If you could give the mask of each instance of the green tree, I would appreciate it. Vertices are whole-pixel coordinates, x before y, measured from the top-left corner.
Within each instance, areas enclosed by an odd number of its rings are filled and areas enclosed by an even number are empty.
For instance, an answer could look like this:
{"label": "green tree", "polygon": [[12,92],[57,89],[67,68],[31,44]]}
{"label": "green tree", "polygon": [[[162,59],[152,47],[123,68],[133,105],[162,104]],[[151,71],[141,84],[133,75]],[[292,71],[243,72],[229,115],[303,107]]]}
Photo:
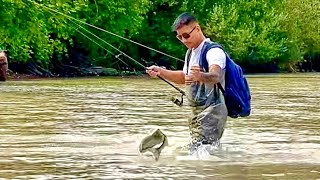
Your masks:
{"label": "green tree", "polygon": [[[107,0],[99,1],[90,1],[78,0],[74,1],[66,0],[56,0],[52,1],[46,0],[39,1],[39,5],[36,1],[17,1],[3,0],[0,7],[5,10],[0,12],[0,24],[2,28],[0,31],[0,39],[1,37],[0,47],[9,50],[12,61],[23,62],[36,61],[43,65],[47,65],[55,52],[59,54],[64,54],[68,55],[67,49],[67,45],[73,46],[75,42],[83,44],[90,54],[93,59],[97,59],[106,55],[105,49],[99,46],[78,32],[86,33],[85,28],[111,44],[121,48],[122,44],[128,44],[109,34],[87,26],[76,20],[79,20],[107,30],[121,36],[131,37],[139,32],[143,18],[149,7],[149,1],[145,0],[125,1],[111,1]],[[93,36],[87,33],[87,36],[93,39],[106,48],[111,49],[108,47]],[[103,63],[111,62],[114,59],[110,57],[105,59]]]}
{"label": "green tree", "polygon": [[[248,1],[240,0],[196,0],[192,1],[182,0],[127,0],[123,1],[105,0],[73,0],[40,0],[36,1],[28,0],[2,0],[0,8],[4,9],[0,13],[0,39],[0,49],[8,49],[11,62],[27,62],[34,61],[44,67],[50,66],[53,61],[69,58],[70,49],[79,45],[87,52],[94,65],[101,65],[105,67],[118,67],[119,62],[114,56],[119,53],[114,47],[121,50],[141,63],[148,65],[142,60],[168,66],[174,69],[181,69],[186,49],[175,37],[175,33],[171,31],[171,26],[175,18],[182,12],[191,12],[197,17],[204,30],[205,34],[223,45],[234,59],[241,64],[257,66],[263,64],[273,64],[292,67],[295,63],[301,60],[303,56],[320,54],[320,34],[319,30],[320,24],[320,2],[316,0],[301,1],[297,0],[282,0],[278,1],[272,0],[252,0]],[[130,39],[175,57],[172,58],[124,40],[122,37]],[[128,58],[121,56],[125,64],[133,69],[144,69]],[[100,31],[91,26],[101,27]],[[85,25],[83,22],[91,24],[92,26]],[[103,28],[106,32],[101,32]]]}
{"label": "green tree", "polygon": [[267,2],[260,0],[254,1],[242,1],[230,3],[225,3],[214,5],[211,17],[207,24],[206,33],[216,41],[224,45],[234,59],[243,64],[252,64],[267,63],[271,62],[275,59],[279,58],[285,49],[286,38],[281,28],[280,24],[285,17],[283,13],[279,13],[274,7],[272,1]]}
{"label": "green tree", "polygon": [[282,62],[285,66],[292,68],[293,64],[303,60],[303,56],[307,54],[320,54],[320,29],[319,31],[320,23],[320,1],[316,0],[307,0],[303,1],[295,0],[285,0],[284,2],[282,11],[285,13],[286,17],[281,23],[281,27],[285,32],[288,38],[287,45],[288,50],[285,57],[283,57]]}

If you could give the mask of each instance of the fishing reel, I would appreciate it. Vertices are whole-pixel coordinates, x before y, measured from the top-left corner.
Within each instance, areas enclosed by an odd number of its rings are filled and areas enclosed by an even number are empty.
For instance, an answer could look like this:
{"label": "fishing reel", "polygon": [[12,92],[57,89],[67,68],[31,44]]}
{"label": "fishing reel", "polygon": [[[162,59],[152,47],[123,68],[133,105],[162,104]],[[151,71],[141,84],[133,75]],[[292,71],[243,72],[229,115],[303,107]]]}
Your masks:
{"label": "fishing reel", "polygon": [[174,96],[171,98],[172,102],[178,106],[181,107],[183,104],[183,96],[182,94],[180,100],[178,97]]}

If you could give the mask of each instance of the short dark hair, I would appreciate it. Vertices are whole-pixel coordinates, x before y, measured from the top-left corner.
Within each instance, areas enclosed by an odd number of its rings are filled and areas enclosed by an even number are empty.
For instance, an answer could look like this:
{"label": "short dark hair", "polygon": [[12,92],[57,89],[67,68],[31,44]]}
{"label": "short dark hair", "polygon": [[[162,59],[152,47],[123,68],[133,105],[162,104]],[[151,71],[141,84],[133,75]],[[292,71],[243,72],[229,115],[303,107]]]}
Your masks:
{"label": "short dark hair", "polygon": [[172,31],[174,31],[174,32],[183,26],[186,25],[190,24],[192,22],[198,22],[198,20],[194,16],[187,12],[180,14],[176,19],[173,24],[172,27]]}

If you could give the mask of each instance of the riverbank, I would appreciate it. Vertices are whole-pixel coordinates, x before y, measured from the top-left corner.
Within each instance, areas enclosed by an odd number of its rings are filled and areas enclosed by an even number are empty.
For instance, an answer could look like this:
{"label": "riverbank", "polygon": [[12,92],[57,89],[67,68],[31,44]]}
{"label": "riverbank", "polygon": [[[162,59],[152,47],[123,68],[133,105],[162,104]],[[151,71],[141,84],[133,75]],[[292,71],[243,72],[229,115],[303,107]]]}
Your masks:
{"label": "riverbank", "polygon": [[7,80],[22,80],[37,79],[43,79],[44,77],[37,76],[25,74],[11,74],[7,76]]}
{"label": "riverbank", "polygon": [[45,79],[52,79],[69,78],[86,78],[103,77],[107,77],[124,78],[130,78],[134,79],[139,78],[145,78],[150,77],[146,74],[139,73],[133,74],[126,73],[117,75],[104,75],[86,76],[82,76],[64,77],[58,76],[48,77],[38,76],[36,75],[26,74],[12,73],[12,72],[7,75],[7,82],[8,80],[11,81],[28,80]]}
{"label": "riverbank", "polygon": [[[151,78],[146,74],[141,74],[143,73],[135,74],[128,74],[128,73],[121,75],[111,75],[113,76],[107,75],[85,76],[64,77],[55,76],[53,77],[45,77],[27,74],[9,73],[7,76],[7,80],[13,81],[26,80],[46,79],[51,79],[70,78],[86,78],[105,77],[124,78],[138,79],[139,78]],[[287,77],[288,74],[288,78],[292,78],[293,77],[292,75],[304,76],[308,76],[314,74],[319,74],[319,72],[280,72],[278,73],[250,73],[245,75],[248,77],[263,77],[276,76]]]}

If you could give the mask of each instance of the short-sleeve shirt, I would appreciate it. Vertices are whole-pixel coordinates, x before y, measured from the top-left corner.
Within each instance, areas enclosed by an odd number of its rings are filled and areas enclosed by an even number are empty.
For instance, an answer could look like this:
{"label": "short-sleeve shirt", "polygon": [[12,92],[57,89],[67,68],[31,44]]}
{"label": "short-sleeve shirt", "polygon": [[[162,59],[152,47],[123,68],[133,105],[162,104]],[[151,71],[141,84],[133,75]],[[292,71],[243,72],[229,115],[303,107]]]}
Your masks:
{"label": "short-sleeve shirt", "polygon": [[[221,69],[224,70],[226,65],[226,56],[224,51],[220,48],[212,48],[207,52],[206,57],[209,67],[214,64],[220,66]],[[189,68],[187,71],[187,59],[188,53],[186,53],[185,57],[185,61],[183,70],[184,74],[186,74],[187,75],[190,71],[191,66],[195,65],[199,65],[200,58],[201,54],[201,50],[203,46],[206,41],[210,42],[210,40],[211,39],[207,38],[196,48],[194,48],[191,50],[191,54],[189,64]]]}

